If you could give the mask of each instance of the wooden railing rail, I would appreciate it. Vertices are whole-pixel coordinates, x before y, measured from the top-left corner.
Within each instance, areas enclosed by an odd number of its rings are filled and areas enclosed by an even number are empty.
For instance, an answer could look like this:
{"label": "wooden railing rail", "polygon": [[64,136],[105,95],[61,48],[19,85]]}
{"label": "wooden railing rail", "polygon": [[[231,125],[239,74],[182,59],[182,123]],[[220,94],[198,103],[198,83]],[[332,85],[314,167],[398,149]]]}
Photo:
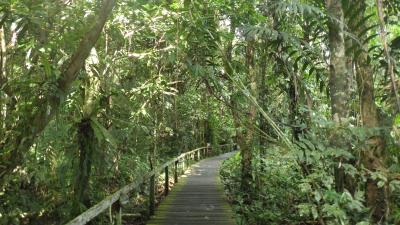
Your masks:
{"label": "wooden railing rail", "polygon": [[[165,177],[164,190],[164,195],[168,195],[169,191],[169,178],[171,167],[173,168],[174,183],[179,182],[179,175],[189,168],[192,163],[208,157],[213,156],[219,153],[225,153],[233,150],[233,144],[218,145],[221,152],[212,151],[212,147],[209,145],[199,148],[193,150],[182,154],[154,169],[141,178],[141,180],[130,183],[104,199],[66,224],[67,225],[84,225],[108,209],[111,211],[112,206],[116,205],[118,215],[116,219],[117,224],[122,224],[122,211],[121,206],[129,202],[129,194],[140,187],[145,181],[149,180],[149,215],[154,215],[155,207],[155,195],[156,177],[163,173]],[[111,215],[109,220],[112,220]]]}

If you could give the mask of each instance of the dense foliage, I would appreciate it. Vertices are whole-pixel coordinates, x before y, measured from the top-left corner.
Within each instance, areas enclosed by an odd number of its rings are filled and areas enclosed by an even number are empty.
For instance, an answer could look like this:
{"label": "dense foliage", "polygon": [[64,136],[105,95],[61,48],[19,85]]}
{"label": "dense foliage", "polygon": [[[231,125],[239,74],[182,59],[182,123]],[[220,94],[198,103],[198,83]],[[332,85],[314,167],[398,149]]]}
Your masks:
{"label": "dense foliage", "polygon": [[[399,24],[400,3],[396,0],[93,0],[0,0],[0,224],[63,224],[129,182],[135,181],[147,171],[178,154],[209,143],[214,146],[234,142],[239,146],[240,154],[225,162],[220,174],[242,224],[396,224],[400,222],[400,109],[399,90],[400,28]],[[139,200],[131,205],[146,204]]]}

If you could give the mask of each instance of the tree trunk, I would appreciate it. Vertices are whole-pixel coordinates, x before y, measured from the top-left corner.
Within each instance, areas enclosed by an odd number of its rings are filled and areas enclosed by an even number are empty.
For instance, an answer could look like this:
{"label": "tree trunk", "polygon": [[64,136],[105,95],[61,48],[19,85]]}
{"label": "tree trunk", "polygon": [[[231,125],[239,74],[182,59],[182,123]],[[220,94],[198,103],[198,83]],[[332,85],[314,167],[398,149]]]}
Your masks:
{"label": "tree trunk", "polygon": [[[331,103],[331,108],[332,118],[338,128],[335,130],[339,130],[340,126],[343,126],[348,118],[349,110],[348,85],[349,77],[346,65],[345,45],[344,34],[344,15],[341,0],[326,0],[326,5],[327,11],[330,17],[328,24],[329,32],[330,58],[330,66],[329,87]],[[335,166],[335,184],[337,192],[343,192],[344,188],[344,181],[345,177],[344,168],[341,166],[343,159],[339,157]],[[347,149],[346,144],[343,137],[341,137],[340,132],[333,131],[332,140],[332,145],[338,148]]]}
{"label": "tree trunk", "polygon": [[[0,25],[0,87],[4,87],[3,86],[6,82],[6,62],[7,56],[6,58],[7,53],[5,37],[4,31],[4,27]],[[6,118],[7,116],[7,110],[5,106],[5,102],[6,97],[2,90],[0,94],[0,108],[1,106],[0,112],[1,118]],[[3,119],[1,120],[0,129],[0,135],[4,135],[3,131],[4,131],[6,127],[5,124],[5,120]]]}
{"label": "tree trunk", "polygon": [[[348,85],[349,89],[349,93],[347,94],[352,97],[349,99],[357,99],[357,86],[355,76],[355,71],[354,67],[355,63],[354,59],[353,39],[349,36],[345,36],[345,45],[346,53],[345,51],[346,59],[346,66],[348,74],[349,79],[349,83]],[[355,177],[350,175],[346,175],[344,187],[354,196],[355,193],[357,188],[357,181]],[[351,22],[353,22],[353,18],[349,18],[346,14],[344,20],[349,28]],[[350,160],[349,159],[348,163],[355,167],[357,166],[357,159],[355,158]],[[357,117],[357,110],[351,109],[350,115],[354,115],[354,117]],[[348,103],[352,105],[354,104],[350,103]],[[354,152],[351,153],[354,154]],[[354,101],[356,100],[351,100]]]}
{"label": "tree trunk", "polygon": [[78,132],[79,154],[79,165],[77,171],[76,179],[74,187],[74,205],[72,209],[73,216],[79,215],[84,209],[81,208],[82,204],[86,207],[90,207],[89,188],[89,183],[91,172],[93,154],[95,150],[96,146],[96,141],[90,118],[83,118],[78,125]]}
{"label": "tree trunk", "polygon": [[[267,73],[267,53],[266,44],[264,41],[261,47],[263,52],[263,54],[261,54],[260,69],[260,81],[258,87],[259,92],[258,97],[260,105],[263,109],[263,110],[267,111],[268,103],[268,87],[266,83]],[[260,128],[259,142],[261,150],[261,154],[263,151],[263,149],[265,149],[268,143],[266,135],[270,135],[267,122],[260,112],[258,116],[259,120],[259,130]]]}
{"label": "tree trunk", "polygon": [[[250,103],[249,108],[247,114],[248,114],[246,122],[246,129],[243,146],[241,146],[241,157],[242,155],[241,164],[242,168],[241,179],[241,188],[242,192],[248,195],[247,203],[251,203],[252,182],[253,178],[252,173],[253,146],[254,142],[254,125],[256,120],[257,114],[257,109],[254,104]],[[248,80],[249,80],[250,92],[251,95],[257,98],[258,97],[257,88],[257,72],[256,72],[254,59],[255,43],[252,39],[247,43],[246,54],[246,61]]]}
{"label": "tree trunk", "polygon": [[289,83],[288,92],[289,102],[290,120],[293,139],[296,141],[300,141],[301,130],[299,126],[299,122],[301,122],[301,117],[299,111],[299,96],[298,91],[299,93],[297,80],[295,72],[292,73],[287,75],[290,76]]}
{"label": "tree trunk", "polygon": [[[238,102],[238,97],[239,93],[235,91],[233,79],[232,82],[230,89],[231,93],[230,100],[231,111],[236,131],[236,141],[240,148],[241,158],[241,191],[242,191],[245,204],[251,204],[252,190],[252,165],[253,153],[252,149],[254,140],[254,127],[257,115],[257,109],[255,105],[247,101],[247,109],[241,109]],[[247,79],[250,92],[249,94],[258,99],[257,86],[257,71],[256,73],[254,58],[255,44],[255,40],[247,40],[246,55]],[[229,40],[227,47],[226,54],[224,58],[224,67],[227,75],[231,80],[233,77],[233,69],[231,65],[232,59],[232,51],[233,47],[232,40]],[[236,22],[233,16],[231,18],[230,32],[233,38],[235,36]],[[244,118],[239,115],[241,110],[246,114]],[[234,1],[232,0],[230,5],[234,6]],[[245,132],[241,127],[245,124]]]}
{"label": "tree trunk", "polygon": [[[364,18],[366,6],[366,2],[361,0],[353,1],[355,9],[361,9],[355,23],[350,25],[355,32],[363,46],[361,46],[361,52],[355,60],[356,62],[356,75],[358,88],[358,92],[360,100],[361,116],[362,123],[365,128],[369,130],[380,126],[376,103],[375,102],[373,69],[369,62],[368,55],[368,43],[365,43],[367,36],[364,31],[367,26],[365,22],[357,27],[353,25],[356,24]],[[367,147],[362,151],[361,158],[362,164],[369,170],[373,172],[383,168],[385,160],[384,150],[385,146],[383,136],[379,133],[374,135],[367,140]],[[368,178],[366,188],[367,204],[372,210],[372,215],[375,222],[382,221],[389,210],[387,202],[385,190],[385,188],[379,188],[376,181],[370,178]]]}

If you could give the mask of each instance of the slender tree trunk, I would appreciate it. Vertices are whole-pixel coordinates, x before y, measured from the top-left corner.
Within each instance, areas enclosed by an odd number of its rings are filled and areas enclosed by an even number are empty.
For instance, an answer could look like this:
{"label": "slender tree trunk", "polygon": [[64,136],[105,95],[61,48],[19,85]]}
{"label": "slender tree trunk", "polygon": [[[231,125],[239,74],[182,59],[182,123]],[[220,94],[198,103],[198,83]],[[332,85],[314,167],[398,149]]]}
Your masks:
{"label": "slender tree trunk", "polygon": [[[379,126],[378,116],[374,98],[373,71],[369,67],[367,60],[368,57],[366,53],[362,53],[358,58],[357,67],[357,73],[358,87],[360,99],[362,123],[365,128],[378,128]],[[367,149],[362,151],[361,160],[363,165],[370,171],[374,172],[380,169],[384,168],[384,144],[384,140],[382,136],[378,134],[370,138],[367,142]],[[371,178],[368,178],[367,183],[367,189],[366,193],[367,197],[367,205],[371,207],[375,221],[380,221],[385,215],[386,210],[388,210],[385,199],[385,192],[384,188],[379,188],[376,181]]]}
{"label": "slender tree trunk", "polygon": [[[250,103],[246,123],[247,125],[245,133],[245,141],[243,149],[241,145],[241,157],[242,155],[241,164],[242,168],[241,179],[241,188],[244,193],[248,194],[248,199],[246,199],[250,205],[251,199],[251,189],[253,177],[252,174],[252,168],[253,150],[252,150],[254,143],[254,125],[256,120],[257,114],[257,109],[255,105]],[[253,40],[249,40],[247,44],[246,53],[246,61],[248,80],[249,80],[250,94],[255,97],[258,97],[257,86],[257,72],[256,72],[254,59],[255,43]]]}
{"label": "slender tree trunk", "polygon": [[[232,115],[236,132],[236,142],[240,148],[241,156],[242,156],[241,165],[242,170],[241,177],[241,185],[242,193],[244,193],[245,203],[250,205],[251,199],[250,195],[251,187],[251,182],[252,178],[251,165],[252,155],[251,146],[249,146],[248,138],[253,134],[252,127],[245,135],[241,128],[242,123],[239,111],[240,111],[239,105],[237,103],[238,94],[235,90],[233,83],[230,87],[231,92],[230,101]],[[233,74],[233,70],[231,65],[232,59],[233,39],[228,42],[224,63],[225,65],[225,70],[229,78],[232,78]],[[248,69],[248,73],[252,72],[249,68],[254,65],[254,61],[253,57],[254,51],[254,44],[248,44],[246,51],[246,64]],[[232,17],[231,19],[230,32],[233,37],[235,35],[236,25],[236,20]],[[234,5],[234,1],[232,0],[231,3],[232,7]],[[252,86],[258,84],[250,82]],[[248,76],[250,78],[252,77],[249,73]],[[256,112],[254,110],[254,119]],[[246,123],[247,122],[251,121],[246,119]],[[249,117],[253,116],[253,115],[249,115]]]}
{"label": "slender tree trunk", "polygon": [[[344,15],[341,0],[326,0],[326,5],[327,11],[330,17],[328,24],[329,30],[330,60],[329,91],[330,93],[332,118],[336,124],[337,130],[347,122],[349,111],[348,85],[349,77],[346,65],[345,45],[344,34]],[[343,159],[339,157],[335,166],[335,180],[336,190],[341,193],[344,189],[344,181],[345,177],[344,168],[341,166]],[[332,140],[332,144],[336,147],[346,149],[347,147],[343,137],[341,137],[340,132],[333,131]]]}
{"label": "slender tree trunk", "polygon": [[212,124],[210,122],[210,115],[208,115],[206,120],[204,121],[205,131],[205,136],[204,138],[206,146],[208,142],[209,143],[212,145],[212,146],[216,144],[214,143],[213,138],[213,131]]}
{"label": "slender tree trunk", "polygon": [[[258,97],[260,104],[260,105],[263,109],[263,110],[267,111],[268,103],[268,87],[266,83],[267,73],[267,54],[266,43],[264,42],[261,46],[261,51],[264,53],[260,56],[262,57],[260,61],[260,81],[258,87],[259,93]],[[258,116],[259,120],[259,130],[260,128],[259,142],[261,150],[265,149],[268,143],[267,138],[265,135],[267,134],[269,135],[268,125],[267,122],[260,112]]]}
{"label": "slender tree trunk", "polygon": [[[361,52],[355,60],[356,62],[356,74],[359,98],[360,98],[361,118],[363,126],[367,129],[375,129],[380,126],[376,103],[375,102],[374,89],[374,71],[369,62],[368,55],[368,43],[365,43],[367,35],[364,31],[367,26],[365,21],[363,24],[352,28],[356,33],[361,43],[364,43],[361,47]],[[367,140],[367,147],[362,151],[361,158],[362,164],[369,170],[373,172],[383,168],[385,164],[385,159],[384,150],[385,146],[383,136],[379,133],[375,134]],[[387,203],[388,199],[384,199],[387,193],[385,188],[380,188],[375,180],[368,178],[366,188],[367,204],[372,210],[372,215],[375,222],[381,221],[385,218],[385,213],[389,212],[389,207]],[[366,4],[365,0],[358,0],[353,2],[355,3],[354,8],[361,10],[356,20],[356,24],[364,18],[365,14]]]}
{"label": "slender tree trunk", "polygon": [[[349,83],[348,85],[349,89],[349,93],[347,94],[352,97],[349,99],[357,99],[357,88],[355,76],[355,71],[354,67],[355,63],[353,57],[354,59],[353,39],[349,36],[345,36],[345,46],[346,52],[345,50],[346,60],[346,66],[349,79]],[[355,193],[357,188],[357,182],[354,176],[348,175],[346,174],[344,187],[354,196]],[[349,18],[346,14],[345,17],[345,23],[347,24],[348,28],[353,21],[353,18]],[[349,112],[351,116],[357,117],[357,110],[353,108],[349,108]],[[357,160],[355,157],[354,159],[350,159],[347,163],[348,163],[356,167]],[[353,105],[353,102],[349,103],[351,105]],[[355,100],[350,100],[353,101]]]}
{"label": "slender tree trunk", "polygon": [[292,134],[293,138],[296,142],[300,140],[301,130],[299,126],[299,122],[301,122],[301,117],[299,111],[299,93],[297,80],[295,72],[292,73],[287,75],[290,76],[289,82],[288,93],[289,101],[290,121],[292,128]]}
{"label": "slender tree trunk", "polygon": [[207,105],[206,106],[206,112],[207,116],[204,120],[203,122],[204,126],[204,141],[205,147],[208,143],[212,146],[213,146],[217,143],[214,143],[214,135],[213,126],[210,120],[211,120],[212,116],[212,112],[209,106],[209,94],[207,89],[203,94],[203,104]]}
{"label": "slender tree trunk", "polygon": [[[4,31],[4,27],[0,25],[0,88],[1,86],[2,88],[5,83],[6,77],[6,57],[7,53],[5,37]],[[5,119],[7,116],[7,110],[5,102],[6,97],[5,93],[1,92],[0,95],[0,107],[1,122],[0,126],[1,132],[0,130],[0,135],[4,135],[3,131],[4,131],[6,127],[5,124]]]}
{"label": "slender tree trunk", "polygon": [[330,67],[329,86],[331,102],[331,106],[332,116],[335,122],[341,123],[348,118],[349,111],[349,107],[346,105],[349,101],[348,94],[348,85],[349,77],[346,65],[345,45],[344,38],[344,18],[342,4],[340,0],[326,0],[328,13],[332,17],[329,21],[329,33],[330,55]]}
{"label": "slender tree trunk", "polygon": [[387,72],[389,75],[391,79],[392,84],[392,88],[395,99],[395,103],[397,107],[395,111],[400,112],[400,98],[397,87],[395,73],[394,74],[395,63],[391,56],[390,49],[387,42],[387,37],[384,19],[384,15],[383,6],[382,0],[376,0],[378,14],[380,27],[380,34],[382,42],[387,63]]}

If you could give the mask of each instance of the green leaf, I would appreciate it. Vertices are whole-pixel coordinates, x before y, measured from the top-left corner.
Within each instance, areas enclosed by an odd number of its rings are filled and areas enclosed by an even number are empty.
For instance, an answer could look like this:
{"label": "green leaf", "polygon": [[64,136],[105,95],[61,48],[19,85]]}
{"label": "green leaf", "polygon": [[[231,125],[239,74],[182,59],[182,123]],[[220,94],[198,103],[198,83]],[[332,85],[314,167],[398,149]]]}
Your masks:
{"label": "green leaf", "polygon": [[366,221],[361,221],[363,222],[359,222],[355,225],[370,225],[370,223]]}
{"label": "green leaf", "polygon": [[115,140],[111,133],[94,118],[91,118],[91,125],[93,129],[95,132],[96,138],[99,140],[103,140],[103,139],[109,143],[113,148],[117,148],[117,145]]}
{"label": "green leaf", "polygon": [[320,201],[322,198],[320,193],[318,192],[320,191],[315,191],[314,194],[315,199],[317,202],[321,202]]}
{"label": "green leaf", "polygon": [[396,115],[394,122],[395,126],[400,126],[400,113]]}
{"label": "green leaf", "polygon": [[314,219],[317,219],[318,217],[318,212],[316,207],[314,206],[311,207],[311,212]]}

